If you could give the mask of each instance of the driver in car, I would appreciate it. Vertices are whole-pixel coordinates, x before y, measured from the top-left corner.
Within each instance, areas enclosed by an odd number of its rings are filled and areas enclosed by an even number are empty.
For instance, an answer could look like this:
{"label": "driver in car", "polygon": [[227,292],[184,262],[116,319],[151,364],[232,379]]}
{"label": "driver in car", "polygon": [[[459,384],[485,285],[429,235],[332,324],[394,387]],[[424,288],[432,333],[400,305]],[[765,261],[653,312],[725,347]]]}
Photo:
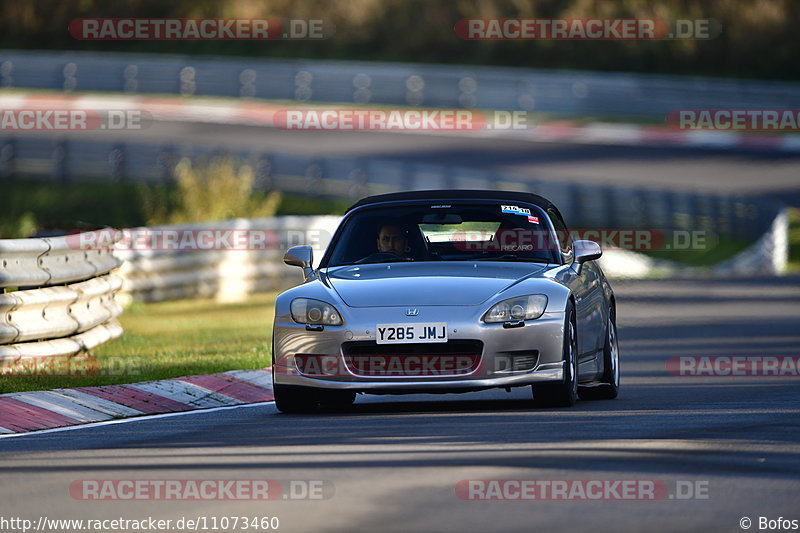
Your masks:
{"label": "driver in car", "polygon": [[377,246],[378,252],[385,253],[392,253],[401,257],[406,257],[410,250],[408,243],[408,238],[405,231],[398,224],[388,223],[380,226],[377,237]]}

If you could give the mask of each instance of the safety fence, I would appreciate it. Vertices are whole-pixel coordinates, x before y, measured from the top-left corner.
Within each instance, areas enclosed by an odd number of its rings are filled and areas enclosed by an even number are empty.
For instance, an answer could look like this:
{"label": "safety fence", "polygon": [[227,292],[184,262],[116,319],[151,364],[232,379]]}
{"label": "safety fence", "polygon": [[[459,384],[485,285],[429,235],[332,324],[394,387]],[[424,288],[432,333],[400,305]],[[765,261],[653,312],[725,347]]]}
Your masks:
{"label": "safety fence", "polygon": [[214,157],[229,157],[237,165],[248,165],[254,173],[254,187],[259,190],[275,190],[303,196],[357,200],[365,195],[405,190],[436,189],[487,189],[528,191],[543,195],[558,205],[570,226],[582,228],[644,228],[665,230],[702,231],[739,241],[752,242],[767,231],[781,206],[772,198],[730,194],[711,194],[640,187],[570,183],[536,178],[523,174],[376,157],[320,157],[282,152],[227,152],[199,146],[52,140],[20,136],[0,138],[0,179],[47,180],[59,183],[74,181],[105,183],[133,183],[170,184],[175,182],[175,167],[180,160],[187,160],[197,165],[205,164]]}
{"label": "safety fence", "polygon": [[664,118],[668,112],[677,109],[705,109],[792,108],[800,98],[799,83],[638,74],[454,65],[308,60],[294,60],[113,53],[0,50],[0,87],[50,89],[68,91],[110,91],[131,94],[174,94],[188,96],[214,96],[366,104],[537,111],[567,116],[611,116]]}
{"label": "safety fence", "polygon": [[224,221],[127,229],[117,244],[116,256],[123,261],[119,274],[123,280],[120,298],[123,303],[134,301],[160,301],[187,298],[212,298],[222,302],[242,301],[252,293],[283,289],[299,283],[302,279],[300,272],[283,264],[283,254],[288,247],[304,244],[312,245],[317,262],[327,246],[340,220],[335,216],[288,216],[254,219],[237,219]]}
{"label": "safety fence", "polygon": [[115,293],[122,287],[122,280],[111,272],[121,264],[121,260],[113,254],[113,242],[106,242],[90,247],[80,247],[80,234],[60,237],[0,240],[0,321],[0,361],[51,356],[72,356],[89,350],[102,343],[122,335],[122,328],[116,319],[123,309],[115,300]]}

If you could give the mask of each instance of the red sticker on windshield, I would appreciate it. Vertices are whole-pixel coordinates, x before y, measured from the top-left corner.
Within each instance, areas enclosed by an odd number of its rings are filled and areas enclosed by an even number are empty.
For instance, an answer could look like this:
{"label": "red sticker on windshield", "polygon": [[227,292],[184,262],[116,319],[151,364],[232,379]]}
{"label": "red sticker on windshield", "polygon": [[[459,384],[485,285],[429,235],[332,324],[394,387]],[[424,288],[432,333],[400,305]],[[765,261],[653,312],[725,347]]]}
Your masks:
{"label": "red sticker on windshield", "polygon": [[538,217],[534,216],[528,216],[528,222],[532,223],[539,224],[539,220]]}

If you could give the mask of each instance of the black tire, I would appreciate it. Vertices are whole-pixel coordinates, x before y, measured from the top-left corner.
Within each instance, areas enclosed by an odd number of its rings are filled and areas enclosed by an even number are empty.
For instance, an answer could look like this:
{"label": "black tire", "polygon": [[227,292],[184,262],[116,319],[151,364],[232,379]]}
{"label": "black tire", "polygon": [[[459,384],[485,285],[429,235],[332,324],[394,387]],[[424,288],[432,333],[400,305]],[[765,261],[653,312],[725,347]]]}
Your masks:
{"label": "black tire", "polygon": [[327,390],[325,391],[319,391],[319,402],[322,407],[337,410],[347,410],[355,403],[356,393],[344,390]]}
{"label": "black tire", "polygon": [[616,320],[613,306],[610,311],[603,354],[603,374],[600,380],[601,384],[589,387],[583,387],[579,389],[579,394],[581,399],[593,400],[613,399],[618,396],[620,376],[619,367],[619,353]]}
{"label": "black tire", "polygon": [[565,313],[563,356],[565,363],[565,380],[560,383],[548,383],[532,385],[533,398],[536,405],[542,407],[572,407],[576,402],[578,397],[577,392],[577,336],[574,305],[570,302]]}
{"label": "black tire", "polygon": [[316,390],[307,387],[273,384],[273,391],[276,406],[280,412],[289,414],[308,413],[314,411],[317,407],[319,403],[318,394]]}

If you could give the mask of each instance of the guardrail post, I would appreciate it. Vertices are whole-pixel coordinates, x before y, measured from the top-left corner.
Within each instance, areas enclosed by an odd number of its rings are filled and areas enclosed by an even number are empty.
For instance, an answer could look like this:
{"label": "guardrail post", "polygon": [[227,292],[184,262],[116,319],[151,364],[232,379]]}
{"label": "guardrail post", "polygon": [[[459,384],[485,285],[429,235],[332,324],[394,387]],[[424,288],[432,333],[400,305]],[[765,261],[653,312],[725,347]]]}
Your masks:
{"label": "guardrail post", "polygon": [[372,95],[370,88],[373,79],[368,75],[364,73],[358,73],[353,78],[352,83],[355,90],[353,93],[353,102],[357,104],[366,104],[370,102]]}
{"label": "guardrail post", "polygon": [[708,227],[707,231],[712,232],[717,235],[720,235],[719,218],[719,204],[717,198],[712,195],[705,195],[704,200]]}
{"label": "guardrail post", "polygon": [[108,159],[110,167],[110,172],[111,180],[115,182],[124,181],[126,177],[126,158],[125,145],[119,144],[114,146],[114,147],[109,154]]}
{"label": "guardrail post", "polygon": [[136,93],[138,89],[138,81],[136,78],[138,74],[138,65],[134,64],[129,64],[124,68],[123,73],[123,91],[126,93]]}
{"label": "guardrail post", "polygon": [[195,78],[196,74],[194,67],[186,65],[179,71],[179,93],[183,96],[192,96],[196,94],[197,87]]}
{"label": "guardrail post", "polygon": [[719,235],[730,235],[733,229],[732,218],[732,202],[730,196],[724,196],[719,198],[718,197],[717,208],[717,224]]}
{"label": "guardrail post", "polygon": [[0,178],[5,179],[12,178],[15,174],[15,167],[16,147],[14,139],[5,142],[0,150]]}
{"label": "guardrail post", "polygon": [[632,205],[631,207],[634,212],[634,222],[639,228],[651,230],[654,229],[653,224],[650,218],[647,206],[646,196],[643,190],[639,189],[633,190]]}
{"label": "guardrail post", "polygon": [[64,67],[62,71],[64,78],[63,87],[62,87],[65,92],[70,92],[76,89],[78,84],[77,79],[78,68],[77,64],[73,62],[68,62]]}
{"label": "guardrail post", "polygon": [[665,207],[665,230],[672,231],[676,230],[676,211],[677,205],[676,198],[677,194],[675,192],[667,191],[662,191]]}
{"label": "guardrail post", "polygon": [[348,196],[352,199],[356,199],[361,198],[365,194],[368,177],[361,160],[356,160],[355,163],[354,168],[350,171],[349,176],[350,185],[348,189]]}
{"label": "guardrail post", "polygon": [[[617,228],[620,222],[615,201],[615,189],[611,186],[607,186],[603,188],[602,197],[603,206],[601,210],[605,215],[605,224],[607,228]],[[631,206],[619,206],[625,209],[629,209]]]}
{"label": "guardrail post", "polygon": [[258,190],[269,191],[274,188],[273,166],[271,157],[266,154],[257,155],[254,165],[254,188]]}
{"label": "guardrail post", "polygon": [[582,186],[575,184],[569,186],[569,196],[572,202],[572,211],[575,215],[575,219],[572,223],[571,221],[572,227],[585,228],[586,226],[586,221],[583,198],[582,197]]}
{"label": "guardrail post", "polygon": [[68,159],[68,145],[66,141],[62,141],[57,143],[52,153],[51,159],[52,163],[52,173],[51,175],[52,181],[62,183],[67,183],[69,180],[67,165]]}
{"label": "guardrail post", "polygon": [[732,211],[733,219],[733,236],[741,236],[745,234],[747,230],[746,217],[746,209],[747,207],[746,200],[740,196],[734,197],[733,212]]}
{"label": "guardrail post", "polygon": [[307,168],[305,172],[306,181],[305,188],[305,192],[314,196],[319,196],[324,187],[323,179],[324,175],[323,169],[320,162],[312,162]]}
{"label": "guardrail post", "polygon": [[158,157],[158,163],[161,170],[161,179],[162,183],[170,183],[174,181],[175,166],[177,162],[176,159],[176,151],[174,147],[169,145],[163,147]]}
{"label": "guardrail post", "polygon": [[13,73],[14,65],[13,61],[3,61],[0,65],[0,86],[8,88],[9,87],[13,87],[14,83]]}
{"label": "guardrail post", "polygon": [[685,229],[707,229],[708,225],[704,203],[702,196],[695,194],[687,196],[690,220],[689,221],[689,226]]}
{"label": "guardrail post", "polygon": [[256,87],[257,73],[254,69],[248,68],[241,71],[239,78],[240,85],[239,96],[243,98],[252,98],[256,96]]}

